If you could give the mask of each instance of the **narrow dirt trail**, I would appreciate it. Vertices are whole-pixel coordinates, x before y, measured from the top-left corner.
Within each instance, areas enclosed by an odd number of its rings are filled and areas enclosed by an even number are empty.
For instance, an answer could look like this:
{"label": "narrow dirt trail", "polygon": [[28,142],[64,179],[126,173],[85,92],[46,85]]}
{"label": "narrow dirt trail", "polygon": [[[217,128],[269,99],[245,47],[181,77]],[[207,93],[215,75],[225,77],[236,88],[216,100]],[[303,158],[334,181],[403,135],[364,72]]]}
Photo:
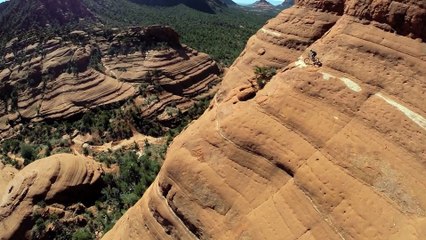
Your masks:
{"label": "narrow dirt trail", "polygon": [[[98,152],[106,152],[111,150],[116,151],[122,149],[128,149],[133,148],[136,143],[139,149],[143,149],[146,142],[153,144],[161,144],[166,140],[162,137],[158,138],[144,135],[140,133],[133,129],[133,136],[127,139],[117,141],[113,141],[105,143],[101,145],[90,145],[89,147],[91,151]],[[82,137],[76,137],[73,139],[73,143],[70,147],[73,153],[77,155],[82,155],[83,146],[87,141],[84,140],[90,138],[86,135]]]}

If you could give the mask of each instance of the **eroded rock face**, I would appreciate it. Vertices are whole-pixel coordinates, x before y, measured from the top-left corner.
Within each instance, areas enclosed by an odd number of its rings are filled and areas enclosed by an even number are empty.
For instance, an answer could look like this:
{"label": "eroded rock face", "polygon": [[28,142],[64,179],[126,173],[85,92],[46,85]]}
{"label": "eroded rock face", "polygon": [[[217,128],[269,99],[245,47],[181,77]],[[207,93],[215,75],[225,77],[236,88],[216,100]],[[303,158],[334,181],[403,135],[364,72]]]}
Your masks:
{"label": "eroded rock face", "polygon": [[14,39],[8,44],[0,71],[0,135],[5,136],[14,134],[13,127],[21,121],[39,121],[47,119],[63,119],[95,107],[135,98],[141,108],[141,115],[152,117],[162,114],[166,107],[172,105],[183,111],[193,106],[193,98],[211,94],[216,84],[220,82],[219,75],[221,71],[216,63],[207,55],[180,44],[178,35],[173,29],[163,26],[153,26],[145,28],[136,27],[121,31],[94,29],[90,31],[74,31],[63,37],[57,37],[42,41]]}
{"label": "eroded rock face", "polygon": [[[22,239],[25,234],[32,226],[28,224],[33,205],[40,201],[47,201],[64,202],[76,199],[84,200],[87,196],[84,191],[90,192],[99,182],[103,171],[101,165],[87,158],[70,154],[57,154],[31,163],[22,170],[15,174],[14,178],[10,181],[5,189],[0,194],[2,197],[0,204],[0,239]],[[66,196],[62,195],[66,192]]]}
{"label": "eroded rock face", "polygon": [[[366,12],[370,11],[367,3],[380,1],[317,1],[299,1],[298,5],[281,13],[250,39],[245,50],[225,75],[223,83],[210,108],[196,121],[175,139],[168,152],[166,160],[156,180],[138,203],[122,217],[103,239],[247,239],[426,239],[426,184],[423,180],[426,169],[426,107],[424,103],[426,86],[426,43],[409,37],[422,37],[422,33],[414,30],[426,25],[423,20],[413,25],[399,34],[388,32],[392,22],[365,19]],[[254,66],[273,66],[281,69],[275,77],[250,100],[238,98],[252,81]],[[308,57],[308,49],[315,49],[322,64],[319,68],[305,63],[304,58]],[[418,1],[399,1],[409,7],[424,13],[426,7]],[[381,1],[385,12],[398,1]]]}
{"label": "eroded rock face", "polygon": [[426,38],[426,27],[424,23],[426,20],[426,1],[408,0],[316,0],[299,0],[298,5],[304,6],[324,11],[331,11],[340,14],[345,14],[354,16],[367,22],[374,21],[376,22],[376,26],[384,28],[387,31],[396,31],[398,34],[407,35],[414,38],[421,38],[424,42]]}

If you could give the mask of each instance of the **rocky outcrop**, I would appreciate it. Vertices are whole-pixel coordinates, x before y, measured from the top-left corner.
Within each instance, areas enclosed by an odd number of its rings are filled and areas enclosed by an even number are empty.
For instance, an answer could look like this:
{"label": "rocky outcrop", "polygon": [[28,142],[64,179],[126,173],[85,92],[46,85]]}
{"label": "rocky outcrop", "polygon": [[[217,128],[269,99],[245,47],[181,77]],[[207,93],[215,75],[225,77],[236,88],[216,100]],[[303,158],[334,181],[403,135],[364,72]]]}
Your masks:
{"label": "rocky outcrop", "polygon": [[195,97],[201,97],[214,91],[214,87],[220,80],[218,76],[221,71],[215,62],[207,55],[181,45],[177,34],[172,28],[161,26],[153,26],[145,28],[136,27],[123,31],[116,31],[97,29],[89,31],[73,31],[66,36],[52,38],[42,42],[13,39],[5,50],[3,67],[0,71],[0,90],[3,94],[0,103],[0,133],[6,136],[14,133],[13,127],[21,121],[39,121],[47,119],[63,119],[95,107],[135,98],[143,116],[155,117],[163,113],[166,107],[173,105],[182,111],[192,106]]}
{"label": "rocky outcrop", "polygon": [[275,6],[270,3],[266,0],[260,0],[250,5],[250,7],[260,11],[267,11],[274,10],[275,8]]}
{"label": "rocky outcrop", "polygon": [[[245,50],[225,75],[222,86],[209,109],[173,141],[158,177],[139,202],[122,217],[104,239],[188,239],[422,239],[426,237],[426,186],[423,180],[426,169],[426,107],[424,103],[426,86],[426,47],[422,33],[415,30],[426,25],[424,20],[419,21],[426,7],[417,1],[301,1],[296,6],[281,13],[250,39]],[[251,98],[237,98],[252,85],[255,66],[271,66],[280,69],[274,78]],[[388,21],[394,13],[388,9],[395,4],[409,7],[404,18],[396,22]],[[320,68],[305,62],[309,49],[315,49],[322,64]],[[383,9],[386,19],[366,18],[366,14],[373,9]],[[394,26],[407,23],[410,27],[398,31]],[[379,2],[383,8],[374,8]]]}
{"label": "rocky outcrop", "polygon": [[229,6],[233,6],[238,5],[232,0],[221,0],[221,2],[222,2]]}
{"label": "rocky outcrop", "polygon": [[6,9],[9,3],[9,1],[4,2],[0,3],[0,15],[4,9]]}
{"label": "rocky outcrop", "polygon": [[30,216],[32,212],[32,208],[38,201],[55,202],[69,202],[73,200],[84,200],[88,195],[99,182],[103,173],[101,165],[91,160],[84,157],[67,154],[58,154],[33,162],[17,173],[14,177],[8,184],[4,192],[0,192],[2,197],[0,204],[0,239],[22,239],[26,231],[31,228]]}
{"label": "rocky outcrop", "polygon": [[14,176],[18,171],[18,170],[13,167],[9,165],[6,165],[2,163],[0,163],[0,193],[4,192],[6,188],[8,183],[12,180]]}
{"label": "rocky outcrop", "polygon": [[424,42],[426,39],[426,27],[424,23],[426,20],[426,2],[414,0],[356,0],[327,0],[321,1],[303,0],[299,0],[297,4],[304,6],[325,11],[331,11],[356,17],[364,20],[363,23],[373,23],[377,27],[387,31],[395,32],[402,35],[408,35],[413,38],[421,38]]}
{"label": "rocky outcrop", "polygon": [[295,1],[293,0],[284,0],[278,7],[282,9],[285,9],[290,7],[293,6]]}

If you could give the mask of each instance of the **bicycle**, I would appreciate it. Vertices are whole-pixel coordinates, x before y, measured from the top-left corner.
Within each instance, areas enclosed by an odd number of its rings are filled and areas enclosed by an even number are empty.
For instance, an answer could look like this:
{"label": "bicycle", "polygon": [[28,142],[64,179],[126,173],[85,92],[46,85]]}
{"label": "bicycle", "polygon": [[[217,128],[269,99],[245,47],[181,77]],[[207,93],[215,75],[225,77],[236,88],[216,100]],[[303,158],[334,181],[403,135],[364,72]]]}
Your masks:
{"label": "bicycle", "polygon": [[322,64],[319,59],[320,58],[315,57],[313,58],[309,57],[304,59],[304,63],[308,65],[312,65],[317,67],[321,67],[322,65]]}

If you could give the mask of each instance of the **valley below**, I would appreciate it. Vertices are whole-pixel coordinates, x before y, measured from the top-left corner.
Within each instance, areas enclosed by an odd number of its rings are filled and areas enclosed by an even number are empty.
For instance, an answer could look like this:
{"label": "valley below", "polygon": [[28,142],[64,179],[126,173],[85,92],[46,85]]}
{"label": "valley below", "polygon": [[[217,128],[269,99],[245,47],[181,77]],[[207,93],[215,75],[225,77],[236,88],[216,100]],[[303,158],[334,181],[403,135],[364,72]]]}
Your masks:
{"label": "valley below", "polygon": [[[224,0],[194,1],[82,0],[74,5],[65,0],[53,6],[38,0],[29,5],[24,0],[13,0],[0,6],[0,75],[0,239],[319,239],[426,239],[426,186],[423,178],[426,169],[426,3],[414,0],[308,0],[284,1],[285,10],[252,11]],[[257,1],[258,8],[273,9],[266,1]],[[25,15],[17,9],[30,9]]]}

